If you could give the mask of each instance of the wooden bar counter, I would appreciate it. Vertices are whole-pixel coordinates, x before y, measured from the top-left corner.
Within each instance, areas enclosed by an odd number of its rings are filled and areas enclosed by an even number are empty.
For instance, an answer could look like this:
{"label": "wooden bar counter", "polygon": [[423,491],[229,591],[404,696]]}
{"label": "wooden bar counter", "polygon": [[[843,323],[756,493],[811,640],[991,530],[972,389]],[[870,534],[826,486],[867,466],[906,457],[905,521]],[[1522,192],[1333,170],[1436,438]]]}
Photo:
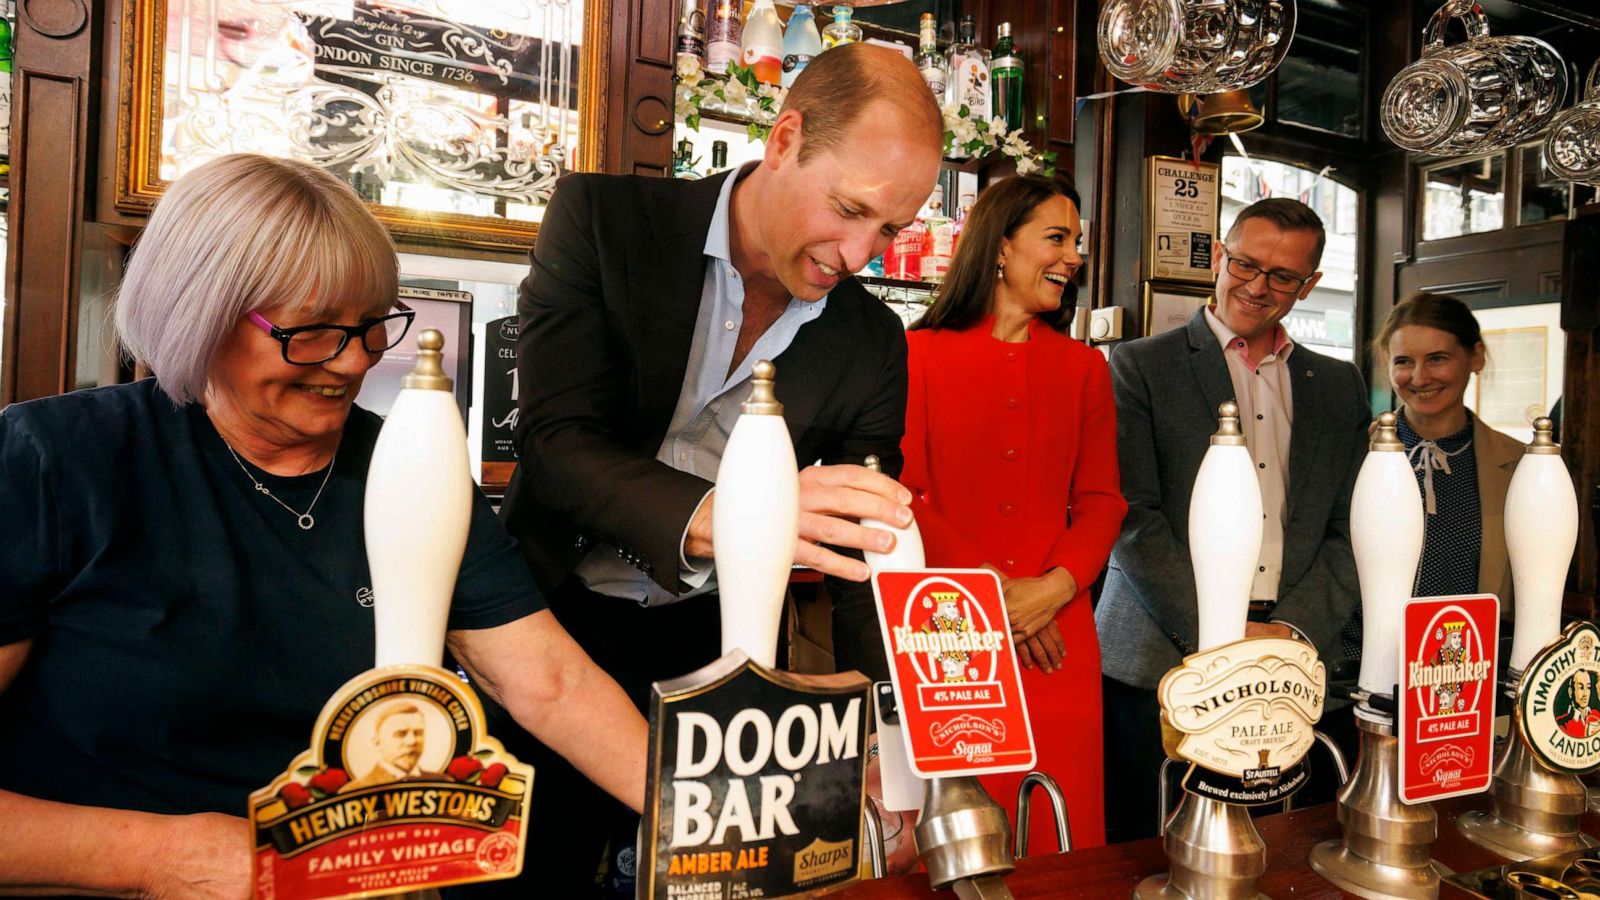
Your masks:
{"label": "wooden bar counter", "polygon": [[[1047,898],[1092,898],[1096,900],[1124,900],[1144,877],[1167,872],[1167,861],[1159,837],[1145,840],[1061,854],[1032,856],[1019,861],[1016,871],[1005,880],[1017,900],[1043,900]],[[1340,836],[1334,803],[1257,818],[1257,826],[1268,848],[1268,868],[1258,887],[1274,900],[1354,897],[1338,889],[1311,870],[1307,859],[1314,844]],[[1467,872],[1505,863],[1504,859],[1463,838],[1453,824],[1454,816],[1490,805],[1487,794],[1437,802],[1439,835],[1432,848],[1433,858],[1453,872]],[[953,891],[931,892],[924,873],[859,883],[832,896],[854,900],[889,900],[893,898],[955,898]],[[1587,813],[1582,824],[1586,833],[1600,835],[1600,818]],[[1446,883],[1441,890],[1441,899],[1474,896]]]}

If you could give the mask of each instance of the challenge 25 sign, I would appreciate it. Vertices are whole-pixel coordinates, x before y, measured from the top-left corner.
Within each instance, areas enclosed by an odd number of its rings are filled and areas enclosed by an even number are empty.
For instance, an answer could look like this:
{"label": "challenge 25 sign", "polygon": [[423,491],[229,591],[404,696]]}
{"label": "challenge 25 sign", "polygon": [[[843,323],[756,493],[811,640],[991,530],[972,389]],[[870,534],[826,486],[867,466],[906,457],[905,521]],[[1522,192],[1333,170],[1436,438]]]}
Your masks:
{"label": "challenge 25 sign", "polygon": [[1036,753],[999,579],[992,571],[979,569],[882,572],[874,576],[877,605],[912,769],[918,776],[973,775],[1029,770],[1035,765]]}
{"label": "challenge 25 sign", "polygon": [[860,869],[870,683],[858,673],[824,676],[800,676],[764,669],[736,650],[695,673],[653,686],[649,719],[651,732],[639,898],[721,900],[793,896],[854,881]]}

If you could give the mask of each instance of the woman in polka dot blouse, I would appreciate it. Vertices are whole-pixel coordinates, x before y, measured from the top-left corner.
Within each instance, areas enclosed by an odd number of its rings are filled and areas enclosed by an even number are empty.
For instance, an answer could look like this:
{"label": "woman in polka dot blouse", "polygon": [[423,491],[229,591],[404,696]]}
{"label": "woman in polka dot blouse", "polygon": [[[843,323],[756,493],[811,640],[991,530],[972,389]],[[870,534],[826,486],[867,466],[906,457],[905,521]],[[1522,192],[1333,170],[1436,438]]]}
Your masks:
{"label": "woman in polka dot blouse", "polygon": [[1502,616],[1510,617],[1512,583],[1503,529],[1503,516],[1507,488],[1524,448],[1517,440],[1487,425],[1464,406],[1469,377],[1485,368],[1486,354],[1479,325],[1466,303],[1444,295],[1419,293],[1394,307],[1375,337],[1371,348],[1375,358],[1385,361],[1398,404],[1399,434],[1415,471],[1426,514],[1425,544],[1413,596],[1495,593],[1502,599]]}

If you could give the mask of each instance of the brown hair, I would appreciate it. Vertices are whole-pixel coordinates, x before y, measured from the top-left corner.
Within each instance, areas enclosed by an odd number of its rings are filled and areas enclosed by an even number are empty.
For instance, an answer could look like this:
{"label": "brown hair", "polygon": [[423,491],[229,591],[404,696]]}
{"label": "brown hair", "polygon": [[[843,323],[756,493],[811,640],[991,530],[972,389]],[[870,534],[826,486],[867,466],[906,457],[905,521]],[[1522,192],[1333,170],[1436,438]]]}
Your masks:
{"label": "brown hair", "polygon": [[[1031,219],[1037,207],[1054,196],[1063,196],[1072,202],[1075,211],[1080,208],[1079,196],[1072,184],[1063,178],[1028,175],[1003,179],[982,191],[965,224],[957,249],[935,303],[910,329],[945,328],[959,330],[972,327],[991,311],[998,278],[996,262],[999,256],[1002,239],[1012,237],[1019,228]],[[1070,283],[1064,289],[1061,307],[1038,317],[1052,328],[1062,331],[1071,320],[1076,304],[1076,286]]]}
{"label": "brown hair", "polygon": [[913,126],[922,129],[941,148],[944,128],[941,111],[925,81],[913,64],[898,52],[865,43],[857,42],[834,47],[812,58],[791,87],[783,103],[783,111],[798,111],[801,116],[801,144],[797,158],[802,167],[817,153],[838,146],[869,105],[878,100],[889,104]]}
{"label": "brown hair", "polygon": [[1225,243],[1232,244],[1242,224],[1251,219],[1264,219],[1272,223],[1281,230],[1293,230],[1314,231],[1317,236],[1312,262],[1313,271],[1318,267],[1326,244],[1326,235],[1323,222],[1315,211],[1305,204],[1295,199],[1276,197],[1257,201],[1240,212],[1226,235]]}
{"label": "brown hair", "polygon": [[1422,292],[1413,295],[1393,308],[1373,338],[1369,348],[1373,358],[1387,362],[1389,358],[1389,344],[1397,329],[1410,325],[1429,327],[1452,335],[1469,354],[1483,341],[1480,326],[1468,305],[1457,298],[1442,294]]}

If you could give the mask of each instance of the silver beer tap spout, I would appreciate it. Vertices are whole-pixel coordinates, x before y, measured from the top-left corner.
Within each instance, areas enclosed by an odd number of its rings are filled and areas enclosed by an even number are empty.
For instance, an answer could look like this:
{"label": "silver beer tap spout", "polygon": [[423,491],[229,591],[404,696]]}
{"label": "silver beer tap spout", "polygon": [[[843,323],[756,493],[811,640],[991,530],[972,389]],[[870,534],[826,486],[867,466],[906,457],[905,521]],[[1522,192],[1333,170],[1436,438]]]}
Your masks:
{"label": "silver beer tap spout", "polygon": [[1043,789],[1051,805],[1058,845],[1062,853],[1070,852],[1072,848],[1068,815],[1064,794],[1057,781],[1046,773],[1034,771],[1024,777],[1018,791],[1015,837],[1013,844],[1013,856],[1019,859],[1027,856],[1030,839],[1031,798],[1035,789]]}

